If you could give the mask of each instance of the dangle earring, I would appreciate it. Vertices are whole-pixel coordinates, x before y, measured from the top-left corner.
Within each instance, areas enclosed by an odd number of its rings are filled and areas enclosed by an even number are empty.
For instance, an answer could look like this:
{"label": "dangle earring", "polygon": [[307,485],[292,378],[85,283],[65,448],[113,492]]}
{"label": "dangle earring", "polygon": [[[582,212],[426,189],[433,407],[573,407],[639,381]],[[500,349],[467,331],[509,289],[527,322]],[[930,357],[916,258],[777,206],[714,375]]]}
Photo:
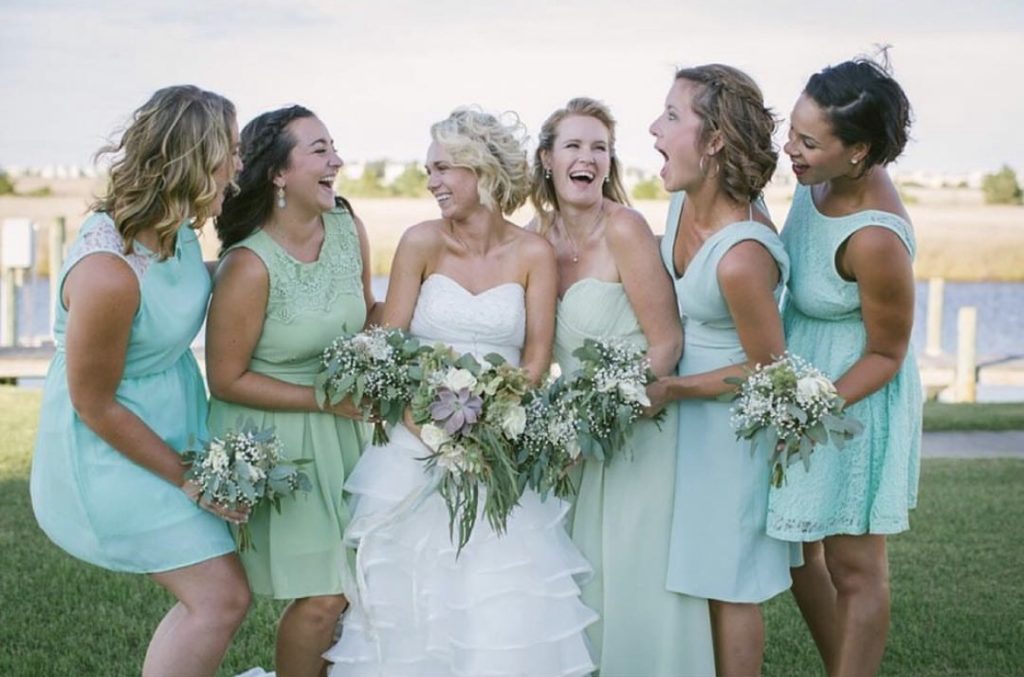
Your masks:
{"label": "dangle earring", "polygon": [[546,180],[550,180],[552,176],[552,175],[550,167],[545,167],[544,173],[544,177]]}
{"label": "dangle earring", "polygon": [[606,175],[604,178],[604,183],[606,184],[610,183],[610,175]]}
{"label": "dangle earring", "polygon": [[278,208],[283,209],[286,207],[286,203],[285,190],[283,186],[278,187],[276,194],[276,203]]}
{"label": "dangle earring", "polygon": [[707,155],[701,155],[699,162],[699,168],[701,175],[707,175],[706,167],[706,163]]}

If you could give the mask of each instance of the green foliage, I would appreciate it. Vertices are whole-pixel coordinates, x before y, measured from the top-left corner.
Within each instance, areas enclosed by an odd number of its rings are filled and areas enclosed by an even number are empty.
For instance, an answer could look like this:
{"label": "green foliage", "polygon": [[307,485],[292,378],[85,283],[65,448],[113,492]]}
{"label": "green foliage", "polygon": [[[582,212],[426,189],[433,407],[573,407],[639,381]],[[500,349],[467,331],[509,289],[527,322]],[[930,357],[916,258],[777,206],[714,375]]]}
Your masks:
{"label": "green foliage", "polygon": [[668,199],[668,193],[664,190],[661,180],[657,177],[649,177],[641,180],[635,184],[632,190],[632,198],[638,200],[661,200]]}
{"label": "green foliage", "polygon": [[1024,430],[1024,402],[1012,403],[946,403],[929,401],[924,404],[923,425],[925,431],[959,431],[982,430],[994,431],[1007,430]]}
{"label": "green foliage", "polygon": [[404,197],[413,198],[424,197],[428,195],[426,186],[427,182],[427,178],[426,174],[417,163],[412,162],[407,165],[402,173],[394,179],[390,186],[393,193],[396,197]]}
{"label": "green foliage", "polygon": [[14,183],[6,172],[0,171],[0,195],[12,195],[16,193]]}
{"label": "green foliage", "polygon": [[988,174],[983,178],[982,189],[986,204],[1006,204],[1021,205],[1024,192],[1018,182],[1015,172],[1008,165],[1004,165],[997,173]]}
{"label": "green foliage", "polygon": [[339,179],[339,192],[346,197],[369,198],[386,198],[390,197],[417,198],[427,196],[426,175],[415,162],[409,163],[402,172],[389,184],[384,183],[387,163],[384,159],[366,163],[361,177],[354,180],[344,176]]}

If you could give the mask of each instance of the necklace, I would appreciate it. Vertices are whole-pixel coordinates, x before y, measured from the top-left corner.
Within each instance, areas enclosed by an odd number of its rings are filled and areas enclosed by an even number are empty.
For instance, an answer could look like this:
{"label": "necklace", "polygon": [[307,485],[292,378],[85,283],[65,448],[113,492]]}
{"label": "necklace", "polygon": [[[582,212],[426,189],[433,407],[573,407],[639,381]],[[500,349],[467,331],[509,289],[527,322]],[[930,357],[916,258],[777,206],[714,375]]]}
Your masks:
{"label": "necklace", "polygon": [[[571,259],[573,264],[579,263],[580,251],[574,238],[573,238],[560,213],[559,218],[562,227],[562,231],[571,248]],[[597,216],[590,229],[591,234],[595,231],[600,224],[603,218],[603,211],[604,203],[603,199]]]}

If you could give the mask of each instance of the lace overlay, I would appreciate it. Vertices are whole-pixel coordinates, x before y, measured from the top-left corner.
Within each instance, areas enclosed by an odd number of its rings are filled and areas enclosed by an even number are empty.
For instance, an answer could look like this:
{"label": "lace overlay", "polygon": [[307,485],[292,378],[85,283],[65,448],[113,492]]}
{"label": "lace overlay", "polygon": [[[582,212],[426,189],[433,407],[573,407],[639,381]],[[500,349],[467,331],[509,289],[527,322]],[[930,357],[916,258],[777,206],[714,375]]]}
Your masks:
{"label": "lace overlay", "polygon": [[140,283],[149,265],[156,260],[156,256],[148,252],[138,251],[140,248],[137,244],[132,247],[136,250],[129,255],[124,254],[125,240],[117,230],[113,220],[106,214],[98,213],[93,217],[97,223],[87,230],[75,241],[68,254],[65,269],[69,270],[82,259],[91,254],[101,252],[113,254],[128,264],[136,275]]}

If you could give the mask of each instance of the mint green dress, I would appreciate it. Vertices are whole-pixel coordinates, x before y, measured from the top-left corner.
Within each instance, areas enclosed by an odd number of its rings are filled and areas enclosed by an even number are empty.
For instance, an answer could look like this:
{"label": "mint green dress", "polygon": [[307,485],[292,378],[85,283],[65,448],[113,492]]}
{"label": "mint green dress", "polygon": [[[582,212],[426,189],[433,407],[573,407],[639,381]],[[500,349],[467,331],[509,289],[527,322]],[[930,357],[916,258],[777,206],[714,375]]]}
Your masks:
{"label": "mint green dress", "polygon": [[[225,522],[196,506],[178,487],[132,461],[97,436],[74,411],[67,381],[66,331],[69,313],[58,296],[54,328],[55,353],[47,374],[30,479],[31,503],[40,527],[54,543],[77,558],[111,570],[138,573],[158,573],[191,565],[234,551],[234,544]],[[203,323],[210,292],[210,277],[204,265],[196,233],[183,224],[178,230],[174,254],[161,262],[138,242],[131,254],[124,254],[124,241],[107,213],[94,213],[85,220],[54,283],[61,289],[69,272],[86,257],[98,254],[121,259],[136,273],[141,300],[132,322],[122,377],[115,394],[116,401],[137,416],[175,451],[193,448],[206,437],[207,399],[202,377],[190,346]]]}
{"label": "mint green dress", "polygon": [[[676,486],[667,581],[670,590],[727,602],[760,603],[787,589],[791,585],[789,544],[766,535],[770,467],[766,448],[752,456],[750,441],[738,440],[730,421],[732,404],[714,399],[680,400]],[[684,196],[679,193],[673,195],[661,249],[664,265],[673,278],[684,330],[684,347],[678,375],[700,374],[747,361],[732,317],[718,283],[717,268],[723,256],[735,245],[744,241],[756,241],[774,257],[781,276],[773,295],[779,301],[789,272],[788,258],[778,234],[754,220],[733,222],[710,236],[694,255],[682,277],[676,275],[673,252]]]}
{"label": "mint green dress", "polygon": [[[675,481],[677,412],[670,407],[660,430],[651,420],[638,421],[625,448],[606,465],[592,460],[584,463],[571,529],[572,538],[594,569],[594,577],[583,586],[582,601],[600,614],[600,620],[586,628],[603,677],[710,675],[715,672],[707,600],[665,590]],[[622,284],[584,278],[570,287],[558,305],[555,356],[564,374],[579,366],[572,353],[587,338],[618,338],[646,348],[647,343]]]}
{"label": "mint green dress", "polygon": [[[786,484],[770,493],[768,533],[792,541],[813,541],[835,534],[893,534],[909,529],[908,511],[916,506],[921,444],[922,391],[914,352],[910,348],[899,371],[885,386],[848,408],[848,413],[864,424],[864,431],[839,451],[830,446],[814,451],[808,473],[798,464],[786,472]],[[783,313],[788,349],[823,371],[832,381],[840,378],[863,354],[867,340],[857,283],[844,280],[834,266],[837,249],[860,229],[876,225],[896,233],[912,257],[915,250],[914,234],[908,221],[892,213],[870,210],[835,218],[817,212],[809,187],[798,186],[782,236],[793,266]]]}
{"label": "mint green dress", "polygon": [[[312,492],[283,500],[280,514],[266,505],[254,511],[248,519],[255,547],[240,554],[254,593],[284,600],[344,592],[341,575],[343,560],[342,536],[350,517],[342,487],[358,458],[364,442],[363,425],[352,420],[318,412],[260,410],[212,398],[209,419],[210,435],[218,435],[237,427],[239,419],[251,419],[260,427],[274,427],[288,458],[314,459],[302,468],[312,481]],[[263,330],[251,359],[250,370],[290,383],[311,386],[320,366],[320,353],[336,336],[362,330],[366,315],[362,283],[362,263],[358,235],[351,216],[339,208],[324,215],[325,237],[318,261],[304,263],[296,260],[261,229],[233,247],[245,247],[261,258],[269,273],[270,287]]]}

